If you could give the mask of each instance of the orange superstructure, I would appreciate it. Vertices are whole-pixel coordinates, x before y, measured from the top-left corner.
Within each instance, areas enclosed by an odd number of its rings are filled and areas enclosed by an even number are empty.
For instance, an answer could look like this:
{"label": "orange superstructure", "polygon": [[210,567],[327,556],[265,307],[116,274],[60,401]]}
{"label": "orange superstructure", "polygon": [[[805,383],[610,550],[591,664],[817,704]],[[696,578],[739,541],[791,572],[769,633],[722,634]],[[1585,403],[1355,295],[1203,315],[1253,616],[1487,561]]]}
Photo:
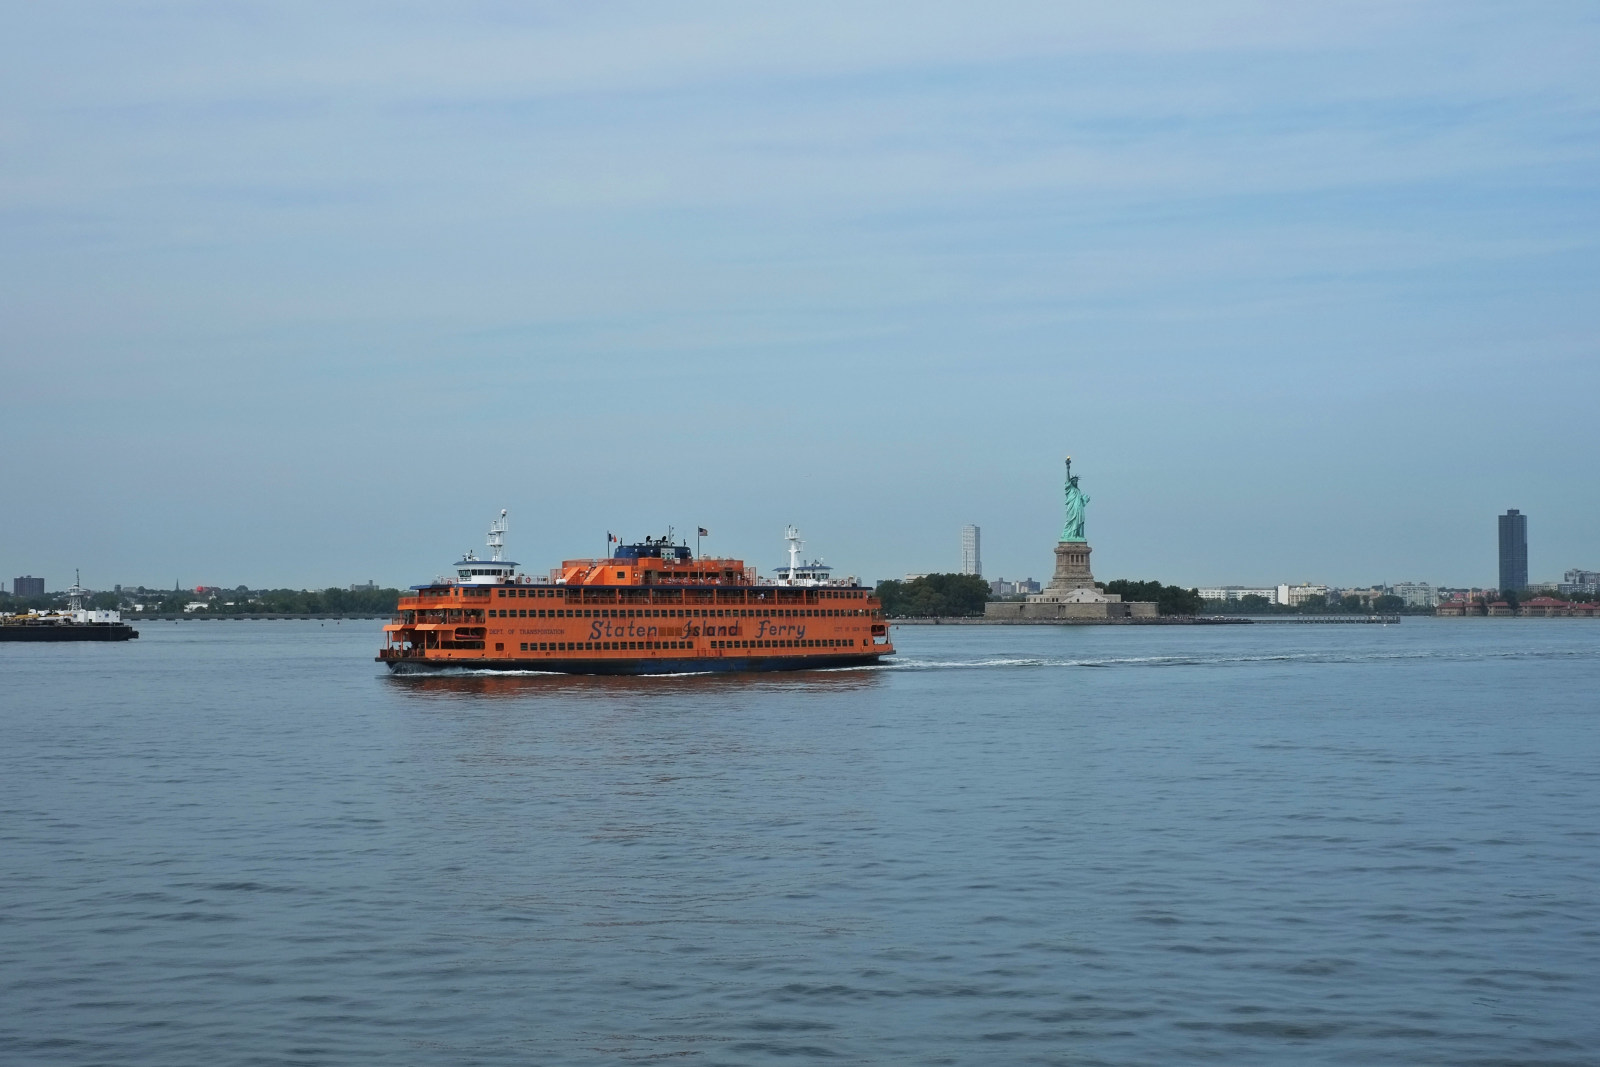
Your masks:
{"label": "orange superstructure", "polygon": [[397,670],[428,670],[454,667],[612,674],[793,670],[870,664],[893,652],[879,600],[865,586],[807,576],[791,563],[787,577],[764,583],[741,560],[700,556],[664,537],[618,547],[610,558],[568,560],[544,579],[531,578],[499,558],[505,513],[490,531],[491,560],[479,560],[470,553],[456,564],[456,576],[417,586],[399,600],[397,618],[385,628],[387,641],[377,658]]}

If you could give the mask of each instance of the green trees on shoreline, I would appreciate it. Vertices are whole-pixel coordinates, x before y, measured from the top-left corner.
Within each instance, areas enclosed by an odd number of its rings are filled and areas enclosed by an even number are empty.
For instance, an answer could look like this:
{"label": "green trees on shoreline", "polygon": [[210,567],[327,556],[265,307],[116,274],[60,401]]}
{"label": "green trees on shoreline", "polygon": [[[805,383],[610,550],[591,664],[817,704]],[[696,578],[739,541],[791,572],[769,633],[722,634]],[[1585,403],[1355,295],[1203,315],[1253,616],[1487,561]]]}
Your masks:
{"label": "green trees on shoreline", "polygon": [[[887,617],[975,617],[983,615],[990,593],[988,582],[978,576],[946,573],[938,573],[903,581],[891,580],[880,582],[876,589]],[[1124,601],[1144,601],[1157,603],[1160,615],[1194,615],[1205,606],[1196,590],[1150,581],[1120,579],[1104,585],[1105,593],[1120,595]]]}
{"label": "green trees on shoreline", "polygon": [[1204,609],[1205,603],[1200,597],[1197,589],[1184,589],[1175,585],[1164,585],[1158,581],[1147,581],[1118,579],[1106,583],[1103,590],[1108,594],[1117,594],[1126,602],[1155,602],[1158,606],[1158,614],[1165,616],[1196,615]]}
{"label": "green trees on shoreline", "polygon": [[943,573],[926,575],[906,581],[889,580],[878,583],[876,593],[882,601],[885,615],[891,617],[958,617],[981,616],[989,596],[989,585],[981,576]]}

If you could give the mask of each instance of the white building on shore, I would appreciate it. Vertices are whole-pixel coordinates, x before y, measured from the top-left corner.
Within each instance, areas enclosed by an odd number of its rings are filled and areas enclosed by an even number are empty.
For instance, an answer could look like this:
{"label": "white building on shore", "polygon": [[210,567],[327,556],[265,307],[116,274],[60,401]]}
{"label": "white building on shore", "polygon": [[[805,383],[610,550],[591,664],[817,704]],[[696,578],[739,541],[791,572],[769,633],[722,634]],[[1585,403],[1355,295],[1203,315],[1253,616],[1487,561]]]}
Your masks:
{"label": "white building on shore", "polygon": [[1330,588],[1325,585],[1302,583],[1294,585],[1282,584],[1278,585],[1275,592],[1276,603],[1287,606],[1299,606],[1313,596],[1327,597]]}
{"label": "white building on shore", "polygon": [[1277,588],[1268,587],[1224,586],[1222,587],[1202,587],[1197,590],[1199,595],[1203,600],[1227,603],[1238,602],[1248,596],[1256,596],[1264,598],[1270,603],[1277,603]]}

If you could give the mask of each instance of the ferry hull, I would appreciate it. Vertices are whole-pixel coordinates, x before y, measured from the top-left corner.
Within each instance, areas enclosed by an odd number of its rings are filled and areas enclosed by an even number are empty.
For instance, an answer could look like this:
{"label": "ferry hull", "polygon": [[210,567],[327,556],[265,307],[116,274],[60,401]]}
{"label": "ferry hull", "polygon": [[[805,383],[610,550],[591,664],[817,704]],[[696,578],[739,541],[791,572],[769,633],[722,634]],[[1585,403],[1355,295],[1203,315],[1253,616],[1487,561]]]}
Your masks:
{"label": "ferry hull", "polygon": [[849,654],[770,657],[738,656],[634,659],[466,659],[432,660],[420,657],[400,659],[378,658],[397,674],[424,674],[453,670],[537,672],[596,675],[650,675],[708,673],[748,673],[831,669],[877,665],[885,654],[853,653]]}

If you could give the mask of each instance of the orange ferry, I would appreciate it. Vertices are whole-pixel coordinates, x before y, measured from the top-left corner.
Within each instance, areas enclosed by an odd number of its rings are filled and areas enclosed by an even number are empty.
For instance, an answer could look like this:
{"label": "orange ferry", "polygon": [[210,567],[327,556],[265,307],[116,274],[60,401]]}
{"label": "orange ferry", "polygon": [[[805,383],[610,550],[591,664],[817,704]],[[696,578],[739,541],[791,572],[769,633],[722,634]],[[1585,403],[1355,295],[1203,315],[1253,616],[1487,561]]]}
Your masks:
{"label": "orange ferry", "polygon": [[788,529],[790,563],[767,582],[739,559],[698,557],[669,536],[618,546],[609,558],[568,560],[542,580],[517,571],[518,564],[502,559],[505,511],[489,531],[490,560],[479,560],[471,551],[455,565],[455,577],[440,577],[399,599],[396,620],[385,626],[386,644],[376,659],[398,672],[462,668],[598,674],[655,674],[718,671],[775,671],[870,665],[893,653],[879,599],[866,586],[832,580],[825,565],[799,563],[799,534]]}

